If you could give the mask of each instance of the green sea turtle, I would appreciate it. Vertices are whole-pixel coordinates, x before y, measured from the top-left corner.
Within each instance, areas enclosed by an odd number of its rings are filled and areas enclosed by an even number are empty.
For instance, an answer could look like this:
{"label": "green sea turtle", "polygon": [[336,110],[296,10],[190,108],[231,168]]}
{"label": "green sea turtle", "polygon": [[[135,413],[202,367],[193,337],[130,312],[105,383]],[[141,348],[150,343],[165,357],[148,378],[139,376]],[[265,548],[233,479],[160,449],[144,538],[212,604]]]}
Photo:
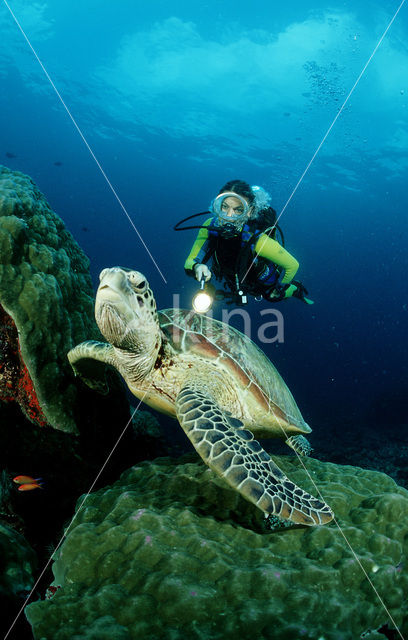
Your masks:
{"label": "green sea turtle", "polygon": [[102,270],[96,296],[95,315],[98,326],[108,342],[86,341],[77,346],[67,354],[75,373],[91,386],[103,392],[104,374],[100,362],[111,365],[123,376],[131,392],[150,406],[177,419],[198,453],[207,465],[243,496],[263,511],[266,517],[273,516],[299,524],[312,525],[324,524],[333,519],[330,507],[304,491],[288,479],[254,438],[253,434],[263,437],[284,437],[287,443],[302,453],[306,453],[307,441],[301,434],[310,432],[289,390],[277,371],[261,350],[244,334],[222,322],[186,310],[172,309],[157,312],[153,294],[144,275],[137,271],[116,267]]}

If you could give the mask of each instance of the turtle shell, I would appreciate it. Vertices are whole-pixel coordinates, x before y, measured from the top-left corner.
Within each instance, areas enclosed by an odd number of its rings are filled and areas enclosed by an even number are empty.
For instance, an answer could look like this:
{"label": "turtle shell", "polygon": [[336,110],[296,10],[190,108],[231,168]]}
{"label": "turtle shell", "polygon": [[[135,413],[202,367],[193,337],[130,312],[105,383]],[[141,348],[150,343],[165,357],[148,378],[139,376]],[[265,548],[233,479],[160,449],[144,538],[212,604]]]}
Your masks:
{"label": "turtle shell", "polygon": [[307,426],[288,387],[274,366],[259,347],[243,333],[223,322],[187,310],[175,309],[167,309],[158,312],[160,325],[164,335],[176,352],[193,354],[198,357],[219,362],[235,378],[238,389],[249,389],[264,412],[272,411],[289,423],[297,426],[301,429]]}

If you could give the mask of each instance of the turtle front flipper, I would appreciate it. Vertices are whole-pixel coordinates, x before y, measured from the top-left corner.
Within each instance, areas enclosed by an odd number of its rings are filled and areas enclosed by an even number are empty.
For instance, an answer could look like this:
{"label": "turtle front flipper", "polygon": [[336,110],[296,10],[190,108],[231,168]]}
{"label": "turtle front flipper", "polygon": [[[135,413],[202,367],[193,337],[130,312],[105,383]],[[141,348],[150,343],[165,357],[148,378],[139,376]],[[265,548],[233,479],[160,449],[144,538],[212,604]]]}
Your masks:
{"label": "turtle front flipper", "polygon": [[105,395],[109,392],[109,387],[106,378],[105,372],[106,368],[104,364],[114,365],[113,348],[110,344],[90,340],[81,343],[69,351],[67,355],[69,361],[76,376],[79,376],[89,387],[98,392]]}
{"label": "turtle front flipper", "polygon": [[273,514],[285,520],[289,520],[297,524],[314,525],[325,524],[333,519],[333,514],[329,506],[315,498],[292,483],[275,464],[257,441],[253,439],[253,434],[245,428],[242,422],[221,410],[208,392],[197,389],[195,385],[186,384],[181,390],[176,400],[176,411],[179,422],[195,448],[206,464],[244,497],[263,511],[266,515]]}

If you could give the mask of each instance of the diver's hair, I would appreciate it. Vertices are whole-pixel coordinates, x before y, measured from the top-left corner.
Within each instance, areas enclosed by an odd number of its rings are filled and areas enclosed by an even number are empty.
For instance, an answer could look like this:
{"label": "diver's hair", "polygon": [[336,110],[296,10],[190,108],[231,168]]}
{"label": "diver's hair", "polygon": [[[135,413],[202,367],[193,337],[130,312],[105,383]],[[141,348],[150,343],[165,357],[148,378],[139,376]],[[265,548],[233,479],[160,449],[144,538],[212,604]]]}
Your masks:
{"label": "diver's hair", "polygon": [[224,185],[220,190],[218,195],[225,192],[231,192],[236,193],[241,196],[247,199],[250,205],[254,204],[255,196],[252,190],[250,185],[246,182],[241,180],[231,180]]}

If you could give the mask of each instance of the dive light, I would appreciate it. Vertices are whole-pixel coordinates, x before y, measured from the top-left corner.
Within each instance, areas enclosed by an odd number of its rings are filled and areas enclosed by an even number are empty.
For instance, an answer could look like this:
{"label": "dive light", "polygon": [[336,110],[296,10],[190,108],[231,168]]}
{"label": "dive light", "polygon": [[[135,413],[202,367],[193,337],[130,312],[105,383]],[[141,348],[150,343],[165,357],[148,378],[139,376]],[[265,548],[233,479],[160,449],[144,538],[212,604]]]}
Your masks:
{"label": "dive light", "polygon": [[198,313],[205,313],[209,311],[212,306],[214,300],[215,286],[206,283],[203,277],[200,282],[200,287],[199,291],[195,294],[192,300],[192,305],[194,310]]}

